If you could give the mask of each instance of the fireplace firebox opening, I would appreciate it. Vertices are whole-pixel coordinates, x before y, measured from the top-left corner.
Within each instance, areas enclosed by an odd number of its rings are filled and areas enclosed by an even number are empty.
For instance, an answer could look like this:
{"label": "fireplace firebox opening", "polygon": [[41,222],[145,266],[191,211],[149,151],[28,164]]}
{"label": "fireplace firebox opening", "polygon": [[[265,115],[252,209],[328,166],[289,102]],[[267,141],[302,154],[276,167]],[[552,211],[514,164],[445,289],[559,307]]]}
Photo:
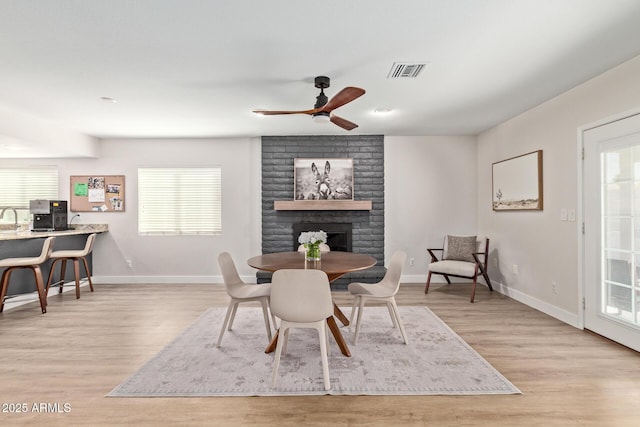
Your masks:
{"label": "fireplace firebox opening", "polygon": [[352,223],[321,223],[302,222],[292,224],[293,232],[293,250],[296,251],[299,245],[298,238],[302,232],[313,231],[319,231],[321,230],[327,233],[327,243],[332,251],[339,251],[352,252]]}

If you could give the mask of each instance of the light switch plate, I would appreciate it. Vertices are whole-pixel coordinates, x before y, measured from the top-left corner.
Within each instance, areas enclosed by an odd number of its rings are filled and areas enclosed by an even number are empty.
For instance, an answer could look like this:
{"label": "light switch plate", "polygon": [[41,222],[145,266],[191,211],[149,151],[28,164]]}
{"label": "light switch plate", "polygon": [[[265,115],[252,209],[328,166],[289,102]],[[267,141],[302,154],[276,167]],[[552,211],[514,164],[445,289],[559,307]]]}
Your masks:
{"label": "light switch plate", "polygon": [[563,221],[567,221],[568,217],[568,213],[566,208],[562,208],[561,211],[560,216],[560,220]]}
{"label": "light switch plate", "polygon": [[576,213],[575,209],[569,209],[568,214],[568,220],[571,221],[576,221]]}

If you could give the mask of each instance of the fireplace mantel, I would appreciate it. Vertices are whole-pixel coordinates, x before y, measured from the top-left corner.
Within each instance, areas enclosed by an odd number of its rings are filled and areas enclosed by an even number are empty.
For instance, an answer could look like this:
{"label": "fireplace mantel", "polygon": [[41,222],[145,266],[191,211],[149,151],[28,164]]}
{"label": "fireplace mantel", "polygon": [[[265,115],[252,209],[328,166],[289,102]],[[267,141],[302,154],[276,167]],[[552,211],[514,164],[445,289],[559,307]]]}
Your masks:
{"label": "fireplace mantel", "polygon": [[370,210],[372,209],[372,200],[308,200],[286,201],[280,201],[274,201],[274,210]]}

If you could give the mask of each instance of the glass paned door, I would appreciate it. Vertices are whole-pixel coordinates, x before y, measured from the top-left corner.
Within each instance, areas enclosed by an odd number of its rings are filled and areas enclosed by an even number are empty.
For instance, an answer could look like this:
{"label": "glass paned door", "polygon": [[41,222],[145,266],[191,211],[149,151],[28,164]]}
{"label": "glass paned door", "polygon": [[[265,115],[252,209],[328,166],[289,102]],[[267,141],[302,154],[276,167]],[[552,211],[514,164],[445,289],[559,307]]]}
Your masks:
{"label": "glass paned door", "polygon": [[583,135],[585,158],[583,167],[584,237],[584,263],[585,327],[618,342],[640,351],[640,116],[637,115],[586,131]]}

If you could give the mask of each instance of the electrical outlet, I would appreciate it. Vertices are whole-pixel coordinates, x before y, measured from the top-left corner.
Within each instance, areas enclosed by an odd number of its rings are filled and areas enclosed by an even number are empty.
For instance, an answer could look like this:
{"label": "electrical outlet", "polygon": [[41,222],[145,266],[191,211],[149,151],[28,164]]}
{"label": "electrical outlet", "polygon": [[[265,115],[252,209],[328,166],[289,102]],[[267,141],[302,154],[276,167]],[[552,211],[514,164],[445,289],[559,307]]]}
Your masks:
{"label": "electrical outlet", "polygon": [[519,273],[519,269],[518,264],[513,264],[512,267],[512,271],[514,275],[518,275]]}
{"label": "electrical outlet", "polygon": [[128,268],[132,268],[132,260],[129,259],[127,260],[126,261]]}
{"label": "electrical outlet", "polygon": [[557,283],[554,281],[551,282],[552,288],[552,292],[553,294],[557,294]]}
{"label": "electrical outlet", "polygon": [[414,258],[410,258],[409,263],[410,266],[414,266],[415,264],[415,260]]}

